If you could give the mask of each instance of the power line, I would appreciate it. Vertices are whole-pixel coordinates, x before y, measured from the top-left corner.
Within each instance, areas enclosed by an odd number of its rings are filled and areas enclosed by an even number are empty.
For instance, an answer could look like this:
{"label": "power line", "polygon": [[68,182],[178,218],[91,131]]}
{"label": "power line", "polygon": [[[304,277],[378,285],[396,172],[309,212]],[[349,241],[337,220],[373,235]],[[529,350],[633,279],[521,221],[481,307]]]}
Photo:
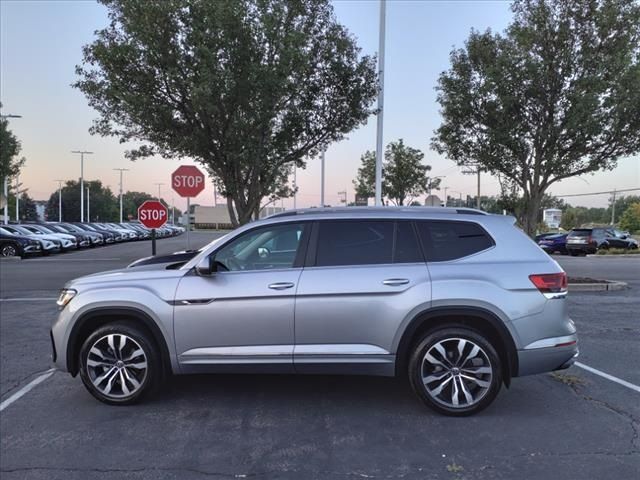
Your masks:
{"label": "power line", "polygon": [[609,191],[594,192],[588,193],[573,194],[569,194],[563,195],[553,194],[553,196],[560,197],[572,197],[585,196],[605,194],[613,194],[614,192],[618,193],[634,191],[640,191],[640,187],[636,188],[622,189],[617,189]]}

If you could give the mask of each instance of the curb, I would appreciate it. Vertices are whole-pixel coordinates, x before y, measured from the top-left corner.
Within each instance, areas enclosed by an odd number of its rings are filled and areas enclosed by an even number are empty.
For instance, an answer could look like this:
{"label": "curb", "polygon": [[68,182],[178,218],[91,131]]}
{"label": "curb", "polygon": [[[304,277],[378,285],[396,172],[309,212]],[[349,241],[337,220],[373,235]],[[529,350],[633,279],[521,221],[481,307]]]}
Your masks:
{"label": "curb", "polygon": [[606,281],[606,283],[569,283],[568,286],[569,291],[614,291],[626,289],[628,285],[627,283],[619,281]]}
{"label": "curb", "polygon": [[18,261],[23,260],[18,256],[13,256],[9,257],[0,257],[0,261],[4,262],[7,261]]}
{"label": "curb", "polygon": [[585,257],[590,258],[640,258],[640,254],[614,254],[606,255],[590,254]]}

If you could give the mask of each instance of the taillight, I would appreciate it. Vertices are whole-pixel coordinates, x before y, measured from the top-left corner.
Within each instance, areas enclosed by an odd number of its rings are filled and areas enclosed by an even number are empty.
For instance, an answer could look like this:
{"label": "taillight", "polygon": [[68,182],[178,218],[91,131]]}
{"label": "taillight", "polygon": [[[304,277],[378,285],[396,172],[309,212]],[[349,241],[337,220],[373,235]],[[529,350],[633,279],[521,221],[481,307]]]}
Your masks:
{"label": "taillight", "polygon": [[533,274],[529,276],[529,278],[533,284],[537,287],[540,292],[545,293],[559,293],[567,291],[567,276],[565,272],[559,272],[561,273],[543,274]]}

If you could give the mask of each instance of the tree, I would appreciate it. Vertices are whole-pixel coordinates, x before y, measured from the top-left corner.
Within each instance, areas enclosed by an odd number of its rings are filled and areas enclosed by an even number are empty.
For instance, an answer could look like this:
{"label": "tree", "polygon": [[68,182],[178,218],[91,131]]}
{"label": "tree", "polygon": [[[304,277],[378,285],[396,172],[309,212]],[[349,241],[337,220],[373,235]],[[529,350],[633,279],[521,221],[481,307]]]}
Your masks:
{"label": "tree", "polygon": [[[425,193],[430,180],[432,188],[438,188],[440,179],[430,179],[427,175],[432,166],[421,164],[425,154],[419,150],[405,145],[401,138],[397,141],[389,143],[385,150],[385,157],[382,168],[383,172],[382,185],[382,196],[397,205],[404,205],[409,204],[418,196]],[[353,183],[357,195],[369,198],[375,196],[375,167],[376,157],[375,152],[367,151],[361,157],[362,166],[358,169],[358,174]]]}
{"label": "tree", "polygon": [[25,158],[18,158],[21,150],[21,146],[20,142],[14,134],[8,129],[8,120],[0,117],[0,186],[4,183],[5,179],[12,177],[18,174],[22,165],[24,164]]}
{"label": "tree", "polygon": [[626,0],[517,0],[513,3],[514,20],[503,35],[472,31],[464,48],[451,52],[451,69],[441,74],[437,88],[443,121],[431,140],[433,148],[461,165],[474,164],[513,183],[522,194],[524,201],[524,228],[530,235],[534,231],[542,197],[551,184],[570,177],[614,168],[619,157],[633,155],[640,150],[640,3]]}
{"label": "tree", "polygon": [[[117,221],[119,218],[119,207],[115,197],[108,187],[103,187],[100,180],[84,181],[85,188],[89,187],[90,193],[90,221]],[[80,221],[80,185],[78,181],[67,181],[65,185],[62,189],[62,217],[63,221]],[[48,201],[46,209],[46,218],[53,220],[58,220],[58,191],[52,193]],[[87,202],[88,196],[85,194],[84,198],[85,202],[85,213],[87,210]]]}
{"label": "tree", "polygon": [[[151,200],[156,198],[145,192],[128,191],[123,193],[123,220],[125,221],[130,218],[137,218],[137,211],[139,206],[147,200]],[[118,203],[118,212],[119,210],[119,199],[115,198]]]}
{"label": "tree", "polygon": [[20,215],[20,220],[33,221],[38,220],[36,205],[35,201],[24,191],[20,197],[19,213]]}
{"label": "tree", "polygon": [[131,159],[159,154],[168,158],[190,157],[203,165],[209,174],[216,178],[226,200],[233,225],[246,223],[259,212],[262,199],[291,192],[286,187],[289,173],[293,167],[304,167],[306,158],[315,155],[365,121],[373,111],[370,107],[377,94],[375,58],[362,56],[354,38],[336,20],[329,0],[195,0],[148,2],[133,0],[100,0],[108,9],[110,24],[96,33],[96,40],[83,48],[83,64],[75,69],[79,78],[74,86],[82,91],[99,114],[90,131],[94,134],[119,137],[121,142],[136,141],[142,145],[128,152]]}
{"label": "tree", "polygon": [[627,231],[634,233],[640,232],[640,202],[631,205],[625,210],[620,220],[620,228]]}

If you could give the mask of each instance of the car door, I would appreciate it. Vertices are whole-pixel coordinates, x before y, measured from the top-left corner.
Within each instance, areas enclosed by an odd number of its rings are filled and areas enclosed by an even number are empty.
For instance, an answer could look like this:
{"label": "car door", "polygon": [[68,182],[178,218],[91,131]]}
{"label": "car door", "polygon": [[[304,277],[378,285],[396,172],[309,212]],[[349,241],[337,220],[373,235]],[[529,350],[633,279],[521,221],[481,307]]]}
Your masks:
{"label": "car door", "polygon": [[[307,241],[306,223],[284,223],[251,229],[223,244],[211,254],[218,271],[209,276],[201,276],[194,273],[187,274],[178,284],[174,304],[174,332],[179,363],[183,371],[217,371],[240,370],[248,366],[251,370],[293,372],[294,320],[294,298],[303,263],[304,248]],[[285,245],[287,250],[270,250]]]}
{"label": "car door", "polygon": [[321,220],[315,224],[304,269],[301,276],[296,297],[294,362],[296,371],[307,373],[359,373],[394,374],[394,343],[401,326],[415,311],[428,307],[431,293],[429,275],[411,222],[387,220],[359,220]]}
{"label": "car door", "polygon": [[606,240],[609,244],[610,247],[615,248],[628,248],[628,241],[624,239],[619,237],[611,230],[606,230],[605,235]]}

